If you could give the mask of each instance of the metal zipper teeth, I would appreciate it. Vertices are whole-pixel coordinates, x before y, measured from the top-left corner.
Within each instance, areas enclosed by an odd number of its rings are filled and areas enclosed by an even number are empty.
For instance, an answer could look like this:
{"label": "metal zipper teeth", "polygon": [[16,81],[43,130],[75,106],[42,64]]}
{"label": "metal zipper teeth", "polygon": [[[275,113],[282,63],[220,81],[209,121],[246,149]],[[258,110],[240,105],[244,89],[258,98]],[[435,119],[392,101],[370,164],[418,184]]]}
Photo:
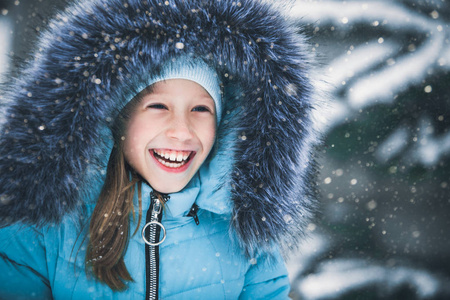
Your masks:
{"label": "metal zipper teeth", "polygon": [[[156,253],[158,246],[152,246],[146,245],[149,250],[149,261],[148,265],[150,269],[149,288],[148,295],[147,299],[151,300],[158,299],[158,292],[157,294],[158,286],[158,269],[159,262],[156,257]],[[147,239],[154,243],[156,242],[156,226],[150,226],[149,238]],[[160,221],[152,215],[151,221]]]}
{"label": "metal zipper teeth", "polygon": [[[147,244],[146,245],[146,299],[151,300],[158,300],[159,280],[159,246],[151,246]],[[150,195],[151,200],[151,204],[149,209],[147,213],[146,220],[147,223],[156,221],[161,222],[162,217],[162,213],[155,213],[154,207],[161,205],[158,198],[157,198],[152,191]],[[157,243],[157,237],[159,238],[161,228],[158,226],[149,226],[147,240],[153,243]]]}

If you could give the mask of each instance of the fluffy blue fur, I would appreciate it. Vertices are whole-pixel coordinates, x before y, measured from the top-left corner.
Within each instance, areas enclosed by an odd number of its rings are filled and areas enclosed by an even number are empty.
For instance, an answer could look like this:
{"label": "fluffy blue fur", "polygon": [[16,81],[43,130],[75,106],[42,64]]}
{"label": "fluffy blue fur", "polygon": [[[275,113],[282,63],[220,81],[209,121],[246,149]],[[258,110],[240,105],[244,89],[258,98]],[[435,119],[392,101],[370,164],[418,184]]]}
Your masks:
{"label": "fluffy blue fur", "polygon": [[[77,211],[85,194],[101,176],[106,149],[102,128],[111,125],[122,102],[130,95],[136,94],[144,74],[157,73],[163,61],[188,52],[201,57],[218,70],[227,86],[233,86],[234,94],[228,96],[221,124],[219,139],[234,130],[237,142],[232,146],[234,163],[231,178],[233,208],[232,225],[244,250],[249,254],[259,249],[269,249],[274,242],[289,248],[296,244],[315,207],[314,163],[312,157],[312,146],[317,140],[311,120],[313,86],[308,78],[309,57],[302,37],[273,6],[258,1],[244,0],[237,1],[171,0],[168,5],[159,0],[129,0],[125,6],[122,0],[88,0],[72,5],[64,14],[58,15],[41,38],[40,51],[35,53],[35,58],[23,71],[5,97],[10,103],[0,137],[0,225],[22,222],[39,226],[60,222],[65,215]],[[177,43],[183,43],[184,47],[176,47]],[[235,114],[226,114],[227,110],[232,110]]]}

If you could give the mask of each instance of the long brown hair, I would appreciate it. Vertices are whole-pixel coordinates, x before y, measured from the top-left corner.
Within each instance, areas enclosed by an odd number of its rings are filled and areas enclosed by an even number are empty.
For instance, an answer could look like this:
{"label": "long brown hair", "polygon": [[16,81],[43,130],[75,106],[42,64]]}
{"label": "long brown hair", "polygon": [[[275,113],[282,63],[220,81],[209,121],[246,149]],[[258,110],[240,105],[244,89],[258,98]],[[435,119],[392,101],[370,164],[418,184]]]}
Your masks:
{"label": "long brown hair", "polygon": [[126,282],[133,280],[124,263],[124,258],[130,237],[130,215],[135,219],[135,210],[133,201],[136,185],[138,190],[139,208],[137,227],[132,235],[137,234],[142,217],[142,208],[141,193],[142,179],[127,162],[123,153],[123,148],[126,126],[132,112],[144,95],[152,92],[149,86],[132,99],[119,114],[115,121],[112,131],[114,140],[114,146],[111,152],[107,167],[105,181],[90,221],[89,232],[89,241],[86,253],[86,266],[92,268],[92,272],[100,281],[105,283],[113,290],[123,290],[127,287]]}

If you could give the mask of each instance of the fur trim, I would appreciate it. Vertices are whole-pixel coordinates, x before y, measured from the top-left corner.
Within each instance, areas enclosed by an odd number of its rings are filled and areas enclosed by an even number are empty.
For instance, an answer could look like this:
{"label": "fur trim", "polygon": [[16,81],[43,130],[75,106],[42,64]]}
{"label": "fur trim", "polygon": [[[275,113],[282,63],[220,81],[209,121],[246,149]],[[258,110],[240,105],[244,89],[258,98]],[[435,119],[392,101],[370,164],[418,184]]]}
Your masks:
{"label": "fur trim", "polygon": [[108,156],[103,127],[109,126],[128,97],[137,93],[145,75],[157,73],[164,61],[182,55],[191,54],[200,57],[217,70],[226,85],[235,87],[235,101],[227,101],[221,123],[233,126],[221,126],[219,136],[225,136],[230,127],[234,130],[235,137],[232,172],[230,176],[233,207],[232,225],[243,248],[250,255],[258,248],[268,249],[275,242],[287,247],[294,245],[310,218],[315,206],[315,191],[312,179],[314,167],[311,148],[318,138],[313,129],[311,118],[313,87],[308,77],[309,57],[302,37],[275,8],[265,2],[246,0],[237,1],[231,0],[212,1],[196,0],[147,1],[137,0],[87,0],[75,4],[56,17],[40,40],[40,51],[35,53],[33,62],[24,70],[5,97],[10,103],[0,137],[0,220],[2,225],[18,222],[40,225],[60,222],[66,214],[76,211],[84,194],[101,175],[103,157]]}

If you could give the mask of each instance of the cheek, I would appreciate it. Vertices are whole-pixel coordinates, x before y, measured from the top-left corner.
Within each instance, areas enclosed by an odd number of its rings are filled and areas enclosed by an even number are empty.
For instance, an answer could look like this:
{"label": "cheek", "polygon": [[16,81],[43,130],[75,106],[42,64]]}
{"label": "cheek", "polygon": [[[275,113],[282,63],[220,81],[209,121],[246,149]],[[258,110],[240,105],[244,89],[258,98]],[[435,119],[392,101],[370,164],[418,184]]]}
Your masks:
{"label": "cheek", "polygon": [[146,138],[149,134],[149,131],[147,126],[141,122],[131,122],[125,135],[125,143],[129,145],[130,148],[134,148],[138,147],[143,143],[145,143],[146,139]]}
{"label": "cheek", "polygon": [[208,126],[204,126],[203,129],[202,133],[203,137],[203,142],[205,149],[206,152],[209,152],[212,148],[214,144],[216,136],[216,125],[214,120],[214,123],[209,124]]}
{"label": "cheek", "polygon": [[138,152],[140,147],[141,149],[143,140],[142,139],[142,129],[138,126],[132,126],[137,124],[130,124],[130,125],[124,136],[125,139],[123,144],[124,148],[123,147],[125,157],[128,161],[131,164],[133,160],[135,160],[137,153],[138,155]]}
{"label": "cheek", "polygon": [[137,149],[134,146],[134,144],[129,142],[130,141],[125,141],[123,147],[123,151],[125,159],[130,165],[134,166],[136,158]]}

